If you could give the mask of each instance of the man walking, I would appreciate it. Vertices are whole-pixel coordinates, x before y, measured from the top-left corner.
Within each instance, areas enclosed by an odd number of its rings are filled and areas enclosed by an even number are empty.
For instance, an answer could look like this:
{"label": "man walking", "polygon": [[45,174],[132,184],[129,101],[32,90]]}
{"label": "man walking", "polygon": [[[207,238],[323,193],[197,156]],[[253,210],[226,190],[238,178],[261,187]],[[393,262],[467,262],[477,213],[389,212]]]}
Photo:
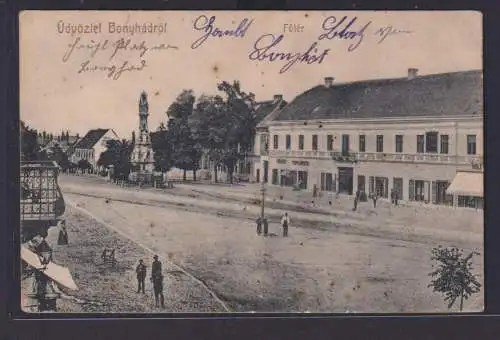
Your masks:
{"label": "man walking", "polygon": [[283,228],[283,237],[287,237],[288,235],[288,228],[290,221],[290,219],[287,212],[285,212],[281,219],[281,223]]}
{"label": "man walking", "polygon": [[137,277],[138,285],[137,293],[140,293],[142,291],[143,294],[145,294],[145,280],[147,273],[146,267],[142,259],[140,259],[138,264],[136,268],[136,273]]}
{"label": "man walking", "polygon": [[154,293],[155,297],[155,307],[159,307],[159,303],[161,303],[161,307],[165,309],[164,303],[163,286],[162,264],[158,259],[158,255],[154,255],[154,260],[152,264],[151,275],[151,280],[153,284]]}

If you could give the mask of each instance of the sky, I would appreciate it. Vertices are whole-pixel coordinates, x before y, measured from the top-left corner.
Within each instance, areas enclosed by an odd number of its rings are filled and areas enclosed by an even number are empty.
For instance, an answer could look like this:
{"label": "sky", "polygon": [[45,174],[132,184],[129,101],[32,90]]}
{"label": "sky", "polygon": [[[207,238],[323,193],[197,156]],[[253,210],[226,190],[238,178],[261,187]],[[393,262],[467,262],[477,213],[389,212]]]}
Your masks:
{"label": "sky", "polygon": [[[279,93],[288,101],[312,87],[324,83],[324,77],[335,77],[334,83],[381,78],[406,77],[408,68],[417,68],[419,75],[477,69],[482,69],[482,17],[479,12],[463,11],[402,12],[278,11],[260,12],[242,11],[193,11],[121,12],[103,11],[25,11],[20,14],[20,118],[33,128],[58,134],[62,129],[82,135],[92,128],[113,128],[120,137],[129,138],[132,131],[138,128],[138,102],[141,91],[147,91],[149,99],[149,129],[153,130],[166,119],[165,111],[183,89],[192,89],[196,95],[217,94],[217,82],[239,80],[243,91],[255,93],[257,100],[268,100]],[[312,50],[310,64],[297,62],[281,74],[286,60],[269,61],[270,52],[304,53],[316,42],[317,53]],[[205,35],[208,19],[213,16],[212,29],[233,30],[240,25],[239,36],[209,37],[199,46],[192,44]],[[116,32],[116,26],[136,25],[155,24],[156,32],[136,33]],[[352,25],[345,30],[351,32],[352,39],[333,37],[335,32],[339,33],[353,20]],[[380,29],[393,32],[381,42]],[[284,38],[264,51],[282,33]],[[116,72],[125,62],[130,70]],[[320,35],[328,33],[332,39],[319,39]],[[295,32],[284,31],[285,24],[293,28]],[[105,46],[92,55],[97,44]],[[260,52],[261,60],[250,60]],[[130,38],[130,45],[123,44]]]}

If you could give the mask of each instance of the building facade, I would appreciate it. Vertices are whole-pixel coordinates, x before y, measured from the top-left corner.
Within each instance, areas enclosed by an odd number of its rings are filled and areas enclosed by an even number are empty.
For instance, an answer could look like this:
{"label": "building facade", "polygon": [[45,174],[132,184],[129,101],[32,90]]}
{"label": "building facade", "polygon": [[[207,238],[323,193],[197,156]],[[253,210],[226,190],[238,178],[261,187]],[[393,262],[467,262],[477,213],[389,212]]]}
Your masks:
{"label": "building facade", "polygon": [[77,164],[81,159],[88,161],[91,165],[93,170],[97,172],[98,168],[97,163],[101,155],[107,148],[107,142],[110,140],[119,140],[118,136],[113,129],[92,129],[81,139],[74,145],[74,150],[70,157],[69,156],[71,162]]}
{"label": "building facade", "polygon": [[148,100],[146,92],[143,91],[140,96],[139,101],[139,120],[138,133],[136,136],[134,143],[134,148],[131,155],[131,162],[134,168],[134,172],[152,174],[154,170],[154,156],[148,124],[149,108]]}
{"label": "building facade", "polygon": [[296,186],[306,190],[318,190],[342,193],[351,195],[358,189],[367,193],[374,193],[383,198],[390,198],[391,188],[397,191],[400,199],[407,201],[418,201],[441,204],[451,204],[453,197],[445,192],[458,171],[481,167],[483,154],[482,71],[472,71],[422,76],[417,76],[417,70],[410,69],[406,78],[377,80],[344,84],[334,84],[332,77],[325,78],[325,83],[298,96],[267,123],[267,130],[259,131],[255,146],[261,158],[255,168],[256,176],[271,185]]}

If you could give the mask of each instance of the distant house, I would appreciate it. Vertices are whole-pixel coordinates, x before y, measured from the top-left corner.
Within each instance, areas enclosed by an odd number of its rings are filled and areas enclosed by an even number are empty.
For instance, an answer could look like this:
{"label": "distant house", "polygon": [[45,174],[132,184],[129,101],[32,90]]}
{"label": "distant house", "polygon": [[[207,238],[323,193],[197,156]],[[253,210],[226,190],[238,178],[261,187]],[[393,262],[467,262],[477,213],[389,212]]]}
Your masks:
{"label": "distant house", "polygon": [[86,160],[91,164],[94,171],[97,171],[97,162],[102,152],[106,151],[106,145],[108,140],[115,140],[119,139],[118,135],[111,129],[92,129],[81,139],[74,145],[74,150],[70,157],[70,161],[76,164],[82,159]]}

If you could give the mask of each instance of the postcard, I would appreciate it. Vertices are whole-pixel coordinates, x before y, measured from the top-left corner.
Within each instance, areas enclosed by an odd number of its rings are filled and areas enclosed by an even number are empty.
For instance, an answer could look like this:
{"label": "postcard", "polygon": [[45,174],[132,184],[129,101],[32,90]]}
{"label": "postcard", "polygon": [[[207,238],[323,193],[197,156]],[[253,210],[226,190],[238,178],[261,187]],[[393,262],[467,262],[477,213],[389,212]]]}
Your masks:
{"label": "postcard", "polygon": [[481,312],[484,308],[483,191],[483,125],[482,16],[479,12],[459,11],[26,11],[19,13],[20,49],[21,223],[22,311],[33,313],[427,313]]}

